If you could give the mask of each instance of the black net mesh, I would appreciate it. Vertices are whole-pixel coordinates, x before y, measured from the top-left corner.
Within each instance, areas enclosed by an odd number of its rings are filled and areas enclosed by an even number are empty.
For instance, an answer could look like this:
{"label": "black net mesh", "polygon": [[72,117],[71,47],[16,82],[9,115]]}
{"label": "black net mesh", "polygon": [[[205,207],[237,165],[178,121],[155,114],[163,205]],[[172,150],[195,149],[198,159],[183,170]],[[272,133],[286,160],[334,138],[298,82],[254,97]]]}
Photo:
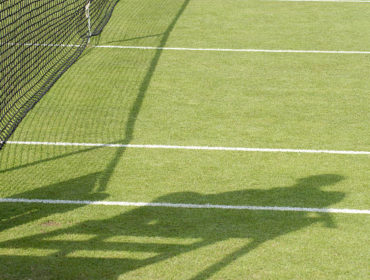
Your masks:
{"label": "black net mesh", "polygon": [[[42,0],[0,0],[0,141],[0,149],[15,130],[19,123],[65,71],[75,62],[88,45],[90,35],[98,35],[108,21],[115,5],[118,0],[54,0],[50,1]],[[90,33],[86,7],[88,3],[90,19]]]}

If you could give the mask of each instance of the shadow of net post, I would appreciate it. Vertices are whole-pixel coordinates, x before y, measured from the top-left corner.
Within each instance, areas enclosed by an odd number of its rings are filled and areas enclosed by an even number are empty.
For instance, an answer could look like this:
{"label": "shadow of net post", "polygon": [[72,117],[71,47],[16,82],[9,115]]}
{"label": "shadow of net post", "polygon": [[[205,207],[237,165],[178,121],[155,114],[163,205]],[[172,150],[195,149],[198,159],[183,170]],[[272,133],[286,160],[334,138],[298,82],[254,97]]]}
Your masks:
{"label": "shadow of net post", "polygon": [[[164,2],[163,1],[159,4],[165,9],[163,10],[163,17],[172,19],[164,32],[160,41],[159,40],[158,48],[155,53],[151,61],[148,69],[143,79],[139,89],[138,93],[129,113],[129,115],[126,123],[125,136],[123,140],[119,141],[119,143],[124,144],[129,144],[132,140],[136,122],[138,116],[145,97],[147,91],[161,56],[163,51],[161,48],[165,46],[176,24],[184,12],[190,1],[191,0],[187,0],[183,1],[179,1],[177,5],[177,13],[173,16],[173,10],[167,10]],[[126,148],[118,148],[116,154],[107,166],[104,172],[100,181],[98,190],[103,191],[105,190],[114,171],[118,163],[125,152]],[[169,6],[173,8],[172,6],[168,5]]]}

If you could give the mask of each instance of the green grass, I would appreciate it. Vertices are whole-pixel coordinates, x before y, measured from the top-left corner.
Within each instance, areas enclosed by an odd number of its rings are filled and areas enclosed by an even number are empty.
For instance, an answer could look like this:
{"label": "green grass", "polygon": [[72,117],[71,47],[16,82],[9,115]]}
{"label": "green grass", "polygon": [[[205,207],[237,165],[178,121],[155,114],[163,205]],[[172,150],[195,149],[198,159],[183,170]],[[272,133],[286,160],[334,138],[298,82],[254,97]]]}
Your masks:
{"label": "green grass", "polygon": [[[224,53],[89,48],[78,62],[69,69],[21,124],[11,139],[15,141],[51,141],[101,143],[188,145],[240,147],[351,150],[370,151],[369,79],[370,59],[369,55]],[[0,203],[0,279],[369,279],[369,215],[359,215],[201,209],[179,209],[139,207],[22,204]],[[9,145],[0,152],[0,197],[22,198],[150,202],[370,209],[369,180],[369,155],[299,154],[116,148]],[[92,44],[216,48],[310,49],[323,50],[369,50],[370,37],[368,23],[370,4],[342,3],[295,3],[228,0],[177,0],[149,1],[120,1],[102,35],[93,40]]]}

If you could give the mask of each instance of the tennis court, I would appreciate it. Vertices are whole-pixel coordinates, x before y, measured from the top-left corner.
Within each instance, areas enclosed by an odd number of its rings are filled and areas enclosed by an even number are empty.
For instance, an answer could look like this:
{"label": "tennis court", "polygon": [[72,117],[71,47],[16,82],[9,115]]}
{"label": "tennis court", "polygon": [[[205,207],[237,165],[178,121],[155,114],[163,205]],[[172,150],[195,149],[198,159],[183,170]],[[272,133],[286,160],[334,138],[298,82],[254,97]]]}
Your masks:
{"label": "tennis court", "polygon": [[0,152],[0,279],[369,279],[370,181],[370,28],[370,3],[334,1],[174,0],[118,1],[111,18],[101,35],[92,38],[79,60],[65,73],[27,116]]}

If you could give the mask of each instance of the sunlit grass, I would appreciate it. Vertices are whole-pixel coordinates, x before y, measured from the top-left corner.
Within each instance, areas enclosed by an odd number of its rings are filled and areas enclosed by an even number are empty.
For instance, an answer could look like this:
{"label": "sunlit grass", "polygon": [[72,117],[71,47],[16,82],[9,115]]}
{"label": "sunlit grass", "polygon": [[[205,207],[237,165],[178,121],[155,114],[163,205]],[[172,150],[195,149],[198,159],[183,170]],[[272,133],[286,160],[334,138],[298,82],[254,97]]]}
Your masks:
{"label": "sunlit grass", "polygon": [[[20,125],[11,141],[52,141],[92,143],[151,144],[346,150],[370,150],[369,123],[370,56],[363,55],[218,53],[89,48],[80,59],[56,84]],[[137,207],[20,204],[0,203],[0,279],[369,279],[369,215],[359,215],[201,209],[180,209]],[[369,156],[363,155],[296,154],[213,151],[189,151],[94,147],[28,146],[8,144],[0,153],[0,197],[50,199],[150,202],[369,209]],[[370,4],[286,3],[230,0],[194,1],[179,0],[153,1],[119,1],[111,20],[101,36],[92,40],[92,44],[192,47],[346,50],[367,50],[370,36],[367,26]]]}

